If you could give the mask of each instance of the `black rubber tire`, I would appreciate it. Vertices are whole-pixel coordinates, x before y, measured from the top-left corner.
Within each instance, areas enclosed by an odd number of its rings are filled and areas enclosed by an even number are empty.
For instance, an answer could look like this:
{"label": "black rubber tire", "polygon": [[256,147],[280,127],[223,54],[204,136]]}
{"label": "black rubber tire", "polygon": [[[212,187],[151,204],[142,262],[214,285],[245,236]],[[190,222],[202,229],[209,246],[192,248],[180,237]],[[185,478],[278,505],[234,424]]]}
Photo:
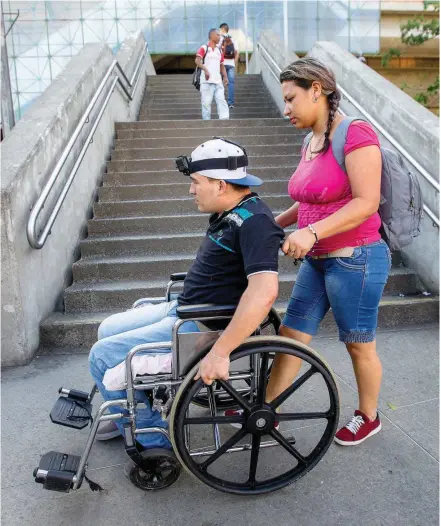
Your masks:
{"label": "black rubber tire", "polygon": [[142,451],[140,454],[145,462],[152,465],[153,470],[149,469],[144,470],[135,464],[129,469],[128,476],[131,482],[137,487],[145,491],[155,491],[167,488],[173,484],[179,477],[181,473],[181,466],[175,454],[170,450],[163,448],[153,448]]}
{"label": "black rubber tire", "polygon": [[337,428],[339,416],[339,399],[338,388],[333,373],[322,357],[309,347],[287,338],[258,336],[250,338],[235,351],[231,357],[232,361],[242,358],[254,353],[282,352],[296,356],[307,362],[322,375],[328,389],[330,404],[330,409],[325,431],[316,446],[307,456],[307,465],[299,467],[300,462],[296,467],[281,475],[264,481],[260,481],[248,486],[242,483],[236,483],[216,477],[201,469],[199,465],[194,461],[186,448],[184,437],[184,421],[189,406],[192,402],[192,394],[198,391],[201,380],[194,382],[193,378],[197,370],[196,366],[185,378],[175,398],[170,415],[170,435],[172,444],[177,457],[185,469],[204,483],[218,490],[229,493],[242,495],[261,494],[277,490],[291,484],[310,471],[321,459],[332,443]]}

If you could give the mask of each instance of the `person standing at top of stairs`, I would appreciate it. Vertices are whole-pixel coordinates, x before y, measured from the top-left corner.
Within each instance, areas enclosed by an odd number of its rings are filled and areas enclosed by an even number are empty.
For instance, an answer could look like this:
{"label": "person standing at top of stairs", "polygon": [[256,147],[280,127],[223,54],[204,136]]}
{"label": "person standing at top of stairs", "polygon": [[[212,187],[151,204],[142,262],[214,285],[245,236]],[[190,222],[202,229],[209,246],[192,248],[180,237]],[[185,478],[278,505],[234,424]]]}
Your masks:
{"label": "person standing at top of stairs", "polygon": [[221,39],[219,45],[224,54],[224,63],[228,78],[228,105],[230,109],[235,107],[235,79],[236,71],[239,59],[239,50],[236,41],[234,40],[229,32],[229,28],[228,24],[224,23],[220,25]]}
{"label": "person standing at top of stairs", "polygon": [[219,119],[225,120],[229,118],[229,109],[225,99],[224,86],[228,85],[227,73],[224,64],[224,57],[223,53],[218,47],[220,40],[220,32],[216,29],[209,30],[209,41],[207,45],[201,46],[196,55],[195,64],[202,69],[200,83],[202,111],[202,120],[211,120],[211,107],[214,96],[216,102]]}

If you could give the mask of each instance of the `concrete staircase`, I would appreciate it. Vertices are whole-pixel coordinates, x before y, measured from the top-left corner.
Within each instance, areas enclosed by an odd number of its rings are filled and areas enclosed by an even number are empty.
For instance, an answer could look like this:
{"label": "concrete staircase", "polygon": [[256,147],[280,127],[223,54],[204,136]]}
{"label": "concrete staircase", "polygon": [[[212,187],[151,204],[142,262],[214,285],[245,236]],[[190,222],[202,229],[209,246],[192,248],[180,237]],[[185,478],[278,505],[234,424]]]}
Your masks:
{"label": "concrete staircase", "polygon": [[[199,93],[191,86],[191,77],[187,75],[163,75],[149,78],[139,122],[117,123],[115,146],[94,207],[93,219],[88,221],[88,237],[80,242],[81,258],[73,266],[73,283],[64,293],[64,312],[55,312],[41,324],[41,350],[50,352],[88,350],[95,340],[98,325],[108,314],[127,309],[139,297],[163,295],[170,273],[189,270],[206,228],[208,216],[198,212],[192,198],[188,195],[189,181],[175,170],[174,159],[177,155],[188,154],[200,143],[216,135],[231,137],[246,147],[250,160],[250,172],[264,179],[265,184],[259,193],[276,214],[292,204],[287,194],[287,182],[298,162],[303,135],[280,117],[259,76],[238,76],[236,87],[236,105],[227,121],[201,121]],[[400,265],[400,258],[396,259],[381,306],[379,324],[389,328],[438,321],[438,298],[421,296],[422,288],[416,274]],[[280,296],[278,306],[282,312],[289,297],[296,274],[296,268],[288,257],[280,257]],[[336,328],[332,316],[328,315],[324,323],[324,329]]]}

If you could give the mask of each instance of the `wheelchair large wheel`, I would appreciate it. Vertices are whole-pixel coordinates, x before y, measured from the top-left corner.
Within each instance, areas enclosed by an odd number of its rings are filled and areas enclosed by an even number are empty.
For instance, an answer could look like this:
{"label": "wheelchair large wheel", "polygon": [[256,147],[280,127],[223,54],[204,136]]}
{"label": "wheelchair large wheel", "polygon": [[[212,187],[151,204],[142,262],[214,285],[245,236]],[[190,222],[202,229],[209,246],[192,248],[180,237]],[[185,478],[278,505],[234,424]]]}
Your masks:
{"label": "wheelchair large wheel", "polygon": [[[255,400],[250,400],[239,393],[232,375],[228,381],[219,381],[219,385],[234,399],[241,412],[232,416],[225,416],[217,412],[214,395],[211,390],[211,414],[194,415],[193,400],[204,386],[202,380],[193,381],[197,366],[186,376],[175,398],[170,417],[170,434],[174,450],[181,463],[189,472],[208,485],[220,491],[236,494],[261,494],[280,489],[292,483],[311,470],[321,459],[331,444],[338,425],[339,411],[339,399],[337,386],[331,370],[320,356],[310,348],[287,338],[259,336],[250,338],[231,355],[231,362],[254,355],[259,365]],[[280,355],[296,357],[302,361],[302,368],[294,382],[271,402],[265,402],[270,358],[273,353]],[[195,439],[202,446],[195,448]],[[275,450],[272,446],[282,446]],[[283,428],[295,426],[288,430]]]}

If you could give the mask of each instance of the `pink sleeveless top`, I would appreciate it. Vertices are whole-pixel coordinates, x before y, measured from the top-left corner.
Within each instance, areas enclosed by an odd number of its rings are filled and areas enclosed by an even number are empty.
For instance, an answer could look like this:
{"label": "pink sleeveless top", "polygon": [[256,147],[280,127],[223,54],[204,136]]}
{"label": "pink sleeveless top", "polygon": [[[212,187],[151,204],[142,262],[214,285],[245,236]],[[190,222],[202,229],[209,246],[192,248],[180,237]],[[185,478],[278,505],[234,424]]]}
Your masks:
{"label": "pink sleeveless top", "polygon": [[[293,200],[300,203],[298,214],[298,229],[303,228],[329,216],[347,204],[352,198],[351,189],[348,176],[339,166],[332,152],[331,145],[325,154],[320,154],[309,162],[305,158],[305,151],[302,152],[301,160],[288,185],[288,192]],[[382,239],[379,231],[381,220],[378,211],[358,226],[349,231],[335,235],[319,241],[310,251],[308,255],[317,255],[327,253],[340,248],[359,246],[372,243]],[[380,146],[377,135],[368,123],[358,121],[350,125],[344,149],[345,155],[357,149],[371,145]]]}

